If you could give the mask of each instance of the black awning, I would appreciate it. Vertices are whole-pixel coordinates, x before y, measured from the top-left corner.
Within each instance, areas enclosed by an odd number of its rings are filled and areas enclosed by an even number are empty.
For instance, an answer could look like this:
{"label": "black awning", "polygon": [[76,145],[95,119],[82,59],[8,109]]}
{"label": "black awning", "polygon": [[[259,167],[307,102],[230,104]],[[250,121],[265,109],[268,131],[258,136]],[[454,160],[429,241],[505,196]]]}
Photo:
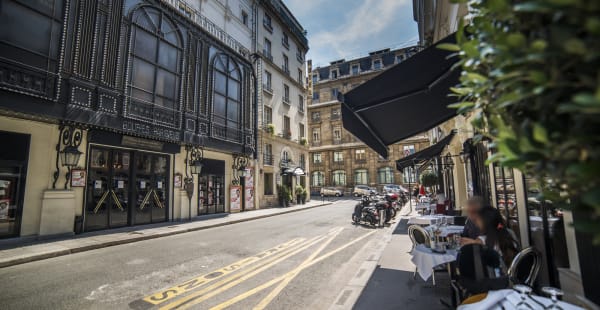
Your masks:
{"label": "black awning", "polygon": [[352,90],[339,98],[342,104],[343,127],[386,159],[388,155],[387,146],[432,128],[456,115],[456,110],[447,107],[455,101],[455,97],[449,97],[449,88],[458,84],[461,69],[457,68],[453,69],[454,64],[458,61],[458,57],[451,57],[452,52],[437,48],[437,43],[455,43],[455,35],[453,34],[391,68],[369,81]]}
{"label": "black awning", "polygon": [[447,145],[451,142],[455,134],[455,131],[452,132],[435,144],[427,148],[396,161],[396,166],[398,170],[402,171],[404,168],[422,165],[430,160],[435,157],[439,156]]}
{"label": "black awning", "polygon": [[284,175],[293,175],[300,176],[305,175],[305,171],[300,167],[295,167],[297,168],[286,168],[282,170],[281,174]]}

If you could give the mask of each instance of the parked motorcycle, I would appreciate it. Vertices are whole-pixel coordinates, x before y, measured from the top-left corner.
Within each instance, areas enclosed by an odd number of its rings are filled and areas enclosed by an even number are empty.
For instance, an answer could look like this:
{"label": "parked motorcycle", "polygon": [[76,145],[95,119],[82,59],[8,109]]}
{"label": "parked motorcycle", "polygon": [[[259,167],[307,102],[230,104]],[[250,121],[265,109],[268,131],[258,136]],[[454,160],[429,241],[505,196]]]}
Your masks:
{"label": "parked motorcycle", "polygon": [[363,196],[361,200],[355,207],[354,211],[352,215],[352,220],[355,224],[359,224],[364,223],[369,224],[373,226],[377,226],[379,219],[379,214],[375,204],[372,203],[372,199],[368,196]]}

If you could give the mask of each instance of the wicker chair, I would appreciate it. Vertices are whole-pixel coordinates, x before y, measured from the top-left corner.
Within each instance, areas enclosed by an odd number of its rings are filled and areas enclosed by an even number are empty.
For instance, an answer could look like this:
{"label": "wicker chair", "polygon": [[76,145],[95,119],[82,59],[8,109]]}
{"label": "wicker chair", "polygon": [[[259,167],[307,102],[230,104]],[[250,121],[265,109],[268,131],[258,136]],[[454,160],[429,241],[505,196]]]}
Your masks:
{"label": "wicker chair", "polygon": [[[424,244],[425,246],[430,247],[430,238],[429,234],[425,229],[418,225],[412,225],[408,227],[408,234],[412,242],[412,246],[411,253],[415,248],[418,244]],[[417,278],[416,277],[417,272],[417,268],[415,265],[415,269],[413,275],[413,279]],[[435,285],[435,270],[432,274],[433,285]]]}
{"label": "wicker chair", "polygon": [[538,251],[532,247],[528,247],[518,253],[513,260],[508,270],[508,275],[512,284],[523,284],[532,287],[536,279],[542,264],[542,258],[539,251]]}

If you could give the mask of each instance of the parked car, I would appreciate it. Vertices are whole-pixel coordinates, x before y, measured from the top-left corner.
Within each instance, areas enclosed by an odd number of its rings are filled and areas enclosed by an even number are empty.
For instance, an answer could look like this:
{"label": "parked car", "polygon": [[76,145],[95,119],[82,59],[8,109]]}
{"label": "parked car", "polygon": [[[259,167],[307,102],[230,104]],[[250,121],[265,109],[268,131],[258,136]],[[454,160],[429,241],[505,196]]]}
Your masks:
{"label": "parked car", "polygon": [[322,196],[332,196],[339,197],[343,196],[343,191],[340,190],[335,188],[329,188],[323,187],[322,189],[321,187],[320,194]]}
{"label": "parked car", "polygon": [[387,184],[383,186],[382,191],[385,194],[389,193],[393,193],[400,194],[398,193],[403,192],[407,193],[408,191],[407,189],[402,186],[394,184]]}
{"label": "parked car", "polygon": [[352,193],[354,197],[364,196],[368,196],[377,194],[377,191],[373,188],[371,188],[365,185],[356,185],[354,188]]}

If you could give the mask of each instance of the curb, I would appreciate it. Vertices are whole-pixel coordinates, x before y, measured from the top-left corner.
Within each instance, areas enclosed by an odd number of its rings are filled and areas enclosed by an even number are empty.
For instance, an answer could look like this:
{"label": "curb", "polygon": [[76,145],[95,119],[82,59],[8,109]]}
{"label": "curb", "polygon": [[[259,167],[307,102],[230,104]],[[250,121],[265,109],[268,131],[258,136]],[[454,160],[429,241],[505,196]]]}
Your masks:
{"label": "curb", "polygon": [[361,264],[353,278],[344,286],[328,310],[339,310],[352,309],[370,280],[372,274],[379,265],[379,261],[385,249],[391,240],[392,239],[392,235],[402,219],[401,216],[397,216],[395,225],[389,227],[391,230],[389,234],[385,234],[382,239],[378,240],[375,249],[371,255]]}
{"label": "curb", "polygon": [[157,233],[149,235],[142,235],[128,239],[108,241],[96,244],[92,244],[71,248],[39,254],[34,254],[29,256],[10,259],[0,261],[0,268],[3,268],[51,258],[103,248],[153,239],[191,232],[230,225],[286,214],[308,210],[332,204],[334,202],[326,202],[320,204],[304,208],[288,210],[276,213],[268,214],[209,225],[164,232]]}

